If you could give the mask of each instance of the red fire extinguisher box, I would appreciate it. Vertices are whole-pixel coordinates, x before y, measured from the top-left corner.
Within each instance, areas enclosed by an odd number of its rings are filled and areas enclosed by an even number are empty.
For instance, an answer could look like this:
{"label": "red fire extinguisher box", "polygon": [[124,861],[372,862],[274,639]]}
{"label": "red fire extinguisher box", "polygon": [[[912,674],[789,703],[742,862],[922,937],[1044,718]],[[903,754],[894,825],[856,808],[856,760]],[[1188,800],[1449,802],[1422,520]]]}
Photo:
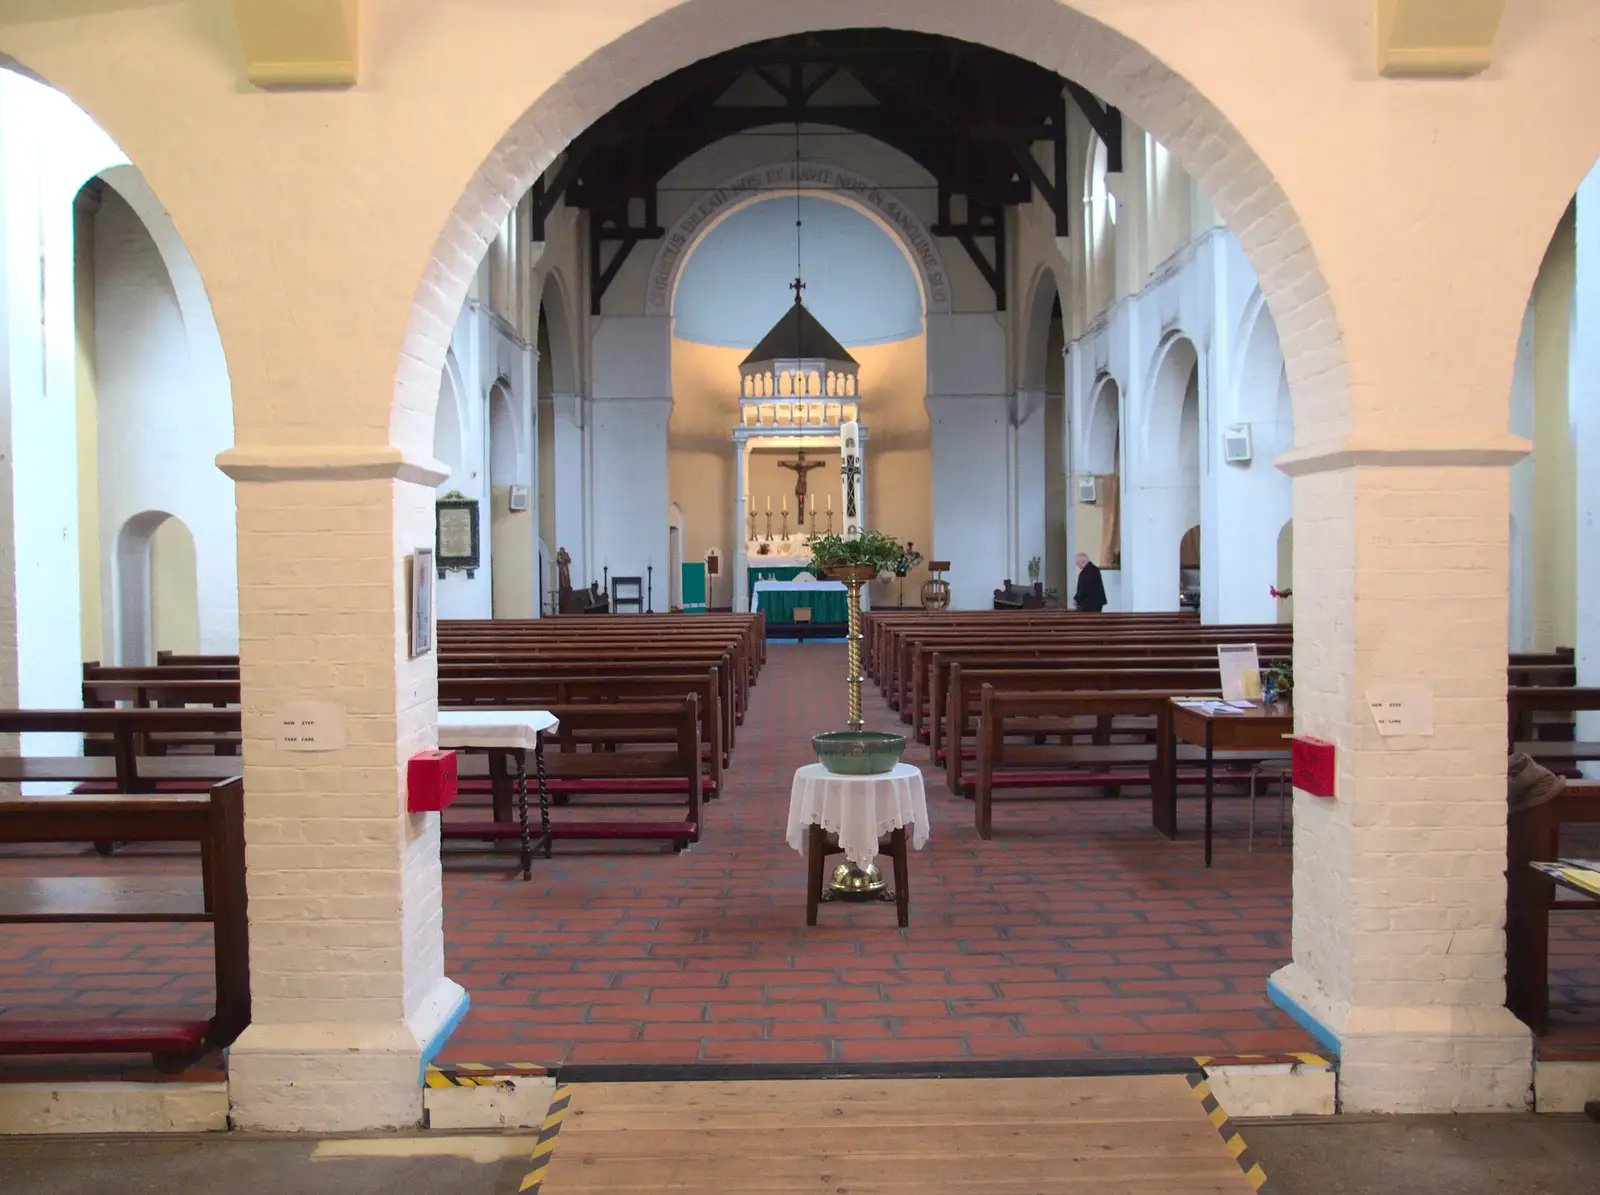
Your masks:
{"label": "red fire extinguisher box", "polygon": [[1335,744],[1313,736],[1294,736],[1291,746],[1291,763],[1292,783],[1295,788],[1317,797],[1332,798],[1335,794]]}
{"label": "red fire extinguisher box", "polygon": [[409,811],[415,813],[440,811],[450,806],[457,797],[458,789],[457,757],[455,751],[433,750],[418,754],[408,761],[407,794]]}

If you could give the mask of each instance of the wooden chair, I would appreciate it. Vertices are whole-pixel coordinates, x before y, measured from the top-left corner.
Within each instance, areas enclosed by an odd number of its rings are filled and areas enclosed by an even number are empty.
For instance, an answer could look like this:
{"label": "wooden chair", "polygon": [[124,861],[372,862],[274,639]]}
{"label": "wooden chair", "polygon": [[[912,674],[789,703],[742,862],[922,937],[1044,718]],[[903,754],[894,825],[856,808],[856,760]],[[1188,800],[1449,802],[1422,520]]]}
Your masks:
{"label": "wooden chair", "polygon": [[627,610],[636,613],[644,613],[644,579],[636,576],[619,576],[611,578],[612,596],[611,609],[619,613]]}
{"label": "wooden chair", "polygon": [[1508,814],[1507,845],[1506,1006],[1539,1035],[1548,1030],[1549,994],[1549,921],[1551,913],[1600,912],[1600,902],[1560,888],[1529,865],[1533,861],[1552,861],[1559,856],[1560,827],[1565,824],[1600,822],[1600,783],[1569,783],[1564,793],[1549,803]]}
{"label": "wooden chair", "polygon": [[[807,900],[807,925],[814,928],[818,923],[818,911],[824,887],[827,857],[843,852],[836,837],[814,823],[809,829],[807,849],[808,885]],[[895,829],[880,842],[880,851],[893,859],[898,926],[909,927],[909,868],[906,829],[901,827]]]}

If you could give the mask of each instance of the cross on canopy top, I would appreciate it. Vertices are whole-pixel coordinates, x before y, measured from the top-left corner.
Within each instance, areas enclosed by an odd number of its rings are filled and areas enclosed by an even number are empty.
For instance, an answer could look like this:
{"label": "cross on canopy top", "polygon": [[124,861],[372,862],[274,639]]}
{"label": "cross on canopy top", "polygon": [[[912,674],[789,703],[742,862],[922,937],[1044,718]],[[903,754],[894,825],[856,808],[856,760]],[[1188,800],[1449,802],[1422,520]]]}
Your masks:
{"label": "cross on canopy top", "polygon": [[801,293],[807,286],[798,275],[788,287],[795,292],[797,304],[802,301]]}

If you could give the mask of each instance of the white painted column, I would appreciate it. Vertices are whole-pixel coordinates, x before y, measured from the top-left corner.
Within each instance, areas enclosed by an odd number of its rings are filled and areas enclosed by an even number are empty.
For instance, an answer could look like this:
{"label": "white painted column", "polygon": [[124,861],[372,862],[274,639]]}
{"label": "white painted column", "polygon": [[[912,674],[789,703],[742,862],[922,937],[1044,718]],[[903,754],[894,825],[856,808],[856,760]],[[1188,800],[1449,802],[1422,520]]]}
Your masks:
{"label": "white painted column", "polygon": [[1009,563],[1007,530],[1014,519],[1008,484],[1011,463],[1009,401],[1005,396],[929,396],[933,485],[933,558],[950,561],[951,609],[972,610],[992,608],[992,594],[1007,574]]}
{"label": "white painted column", "polygon": [[[1504,1008],[1505,832],[1505,680],[1509,466],[1518,451],[1503,441],[1453,450],[1432,445],[1392,444],[1353,468],[1338,452],[1306,453],[1289,464],[1295,474],[1296,729],[1337,744],[1337,797],[1330,800],[1294,794],[1293,961],[1269,980],[1270,995],[1340,1054],[1341,1104],[1350,1112],[1510,1110],[1526,1108],[1532,1079],[1530,1032]],[[1433,690],[1433,736],[1381,739],[1363,702],[1368,689],[1388,683],[1422,683]],[[1431,450],[1435,464],[1407,465],[1421,449]]]}
{"label": "white painted column", "polygon": [[[1600,167],[1596,167],[1580,186],[1577,195],[1576,232],[1576,273],[1569,369],[1569,409],[1576,450],[1576,650],[1579,685],[1600,686]],[[1587,713],[1579,715],[1579,738],[1590,739],[1600,734],[1600,714]],[[1587,765],[1586,774],[1600,774],[1600,767]]]}
{"label": "white painted column", "polygon": [[1018,585],[1029,585],[1028,564],[1035,556],[1040,559],[1040,582],[1046,581],[1043,570],[1046,552],[1048,484],[1046,475],[1045,398],[1043,392],[1019,392],[1014,403],[1016,412],[1011,435],[1014,515],[1013,520],[1014,557],[1010,575]]}
{"label": "white painted column", "polygon": [[519,375],[516,381],[516,391],[519,397],[519,416],[525,437],[526,457],[524,478],[529,488],[529,534],[531,539],[530,566],[532,570],[532,609],[527,616],[536,619],[542,616],[546,591],[551,581],[549,575],[541,577],[539,423],[538,377],[539,356],[536,347],[524,344],[519,357]]}
{"label": "white painted column", "polygon": [[665,608],[668,558],[669,479],[667,437],[672,398],[591,399],[589,410],[592,459],[592,516],[595,559],[612,576],[639,576],[643,587],[653,566],[655,608]]}
{"label": "white painted column", "polygon": [[[408,659],[407,554],[433,544],[433,488],[442,478],[427,461],[403,460],[397,448],[377,446],[235,448],[218,461],[238,484],[247,867],[253,1020],[229,1052],[229,1084],[233,1125],[256,1130],[329,1132],[414,1127],[422,1121],[422,1067],[467,1010],[467,993],[445,975],[438,815],[404,813],[405,760],[437,743],[434,658]],[[277,747],[275,714],[290,702],[326,701],[347,732],[345,748],[322,754],[290,753]]]}
{"label": "white painted column", "polygon": [[554,426],[554,458],[555,542],[551,547],[553,553],[565,548],[571,558],[570,575],[574,589],[586,589],[591,579],[599,580],[599,572],[592,569],[587,547],[589,541],[585,473],[587,456],[586,439],[586,398],[575,394],[555,394],[552,403]]}
{"label": "white painted column", "polygon": [[[749,613],[747,538],[750,512],[746,492],[748,484],[748,448],[744,442],[736,441],[734,445],[736,465],[734,551],[732,556],[731,593],[731,608],[736,613]],[[708,577],[708,603],[710,598]]]}

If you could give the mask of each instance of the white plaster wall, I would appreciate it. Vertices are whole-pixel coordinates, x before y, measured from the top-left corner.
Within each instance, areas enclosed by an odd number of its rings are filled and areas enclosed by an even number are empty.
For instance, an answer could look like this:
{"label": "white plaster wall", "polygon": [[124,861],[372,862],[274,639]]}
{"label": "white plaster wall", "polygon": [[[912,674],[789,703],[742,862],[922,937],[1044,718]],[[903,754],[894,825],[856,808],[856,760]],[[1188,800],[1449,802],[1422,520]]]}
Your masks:
{"label": "white plaster wall", "polygon": [[[1173,255],[1142,290],[1112,303],[1069,348],[1068,391],[1074,472],[1091,456],[1092,406],[1104,378],[1115,380],[1120,393],[1123,569],[1118,580],[1122,610],[1171,610],[1177,606],[1177,539],[1194,520],[1192,480],[1175,474],[1178,404],[1156,411],[1155,380],[1166,344],[1176,336],[1190,341],[1197,352],[1200,377],[1200,524],[1202,528],[1202,617],[1209,622],[1274,621],[1277,613],[1268,591],[1276,579],[1276,536],[1291,514],[1291,481],[1274,464],[1275,455],[1293,444],[1293,421],[1275,323],[1261,300],[1258,281],[1236,237],[1225,229],[1212,229]],[[1255,457],[1248,467],[1223,464],[1222,430],[1238,421],[1252,424]]]}
{"label": "white plaster wall", "polygon": [[181,520],[195,538],[199,650],[208,653],[237,652],[236,518],[232,483],[215,465],[215,457],[234,442],[231,397],[214,327],[188,327],[173,276],[143,219],[114,187],[108,189],[94,221],[96,362],[99,402],[99,475],[103,642],[116,645],[118,658],[124,660],[120,589],[139,580],[123,577],[118,545],[128,521],[148,512],[164,512]]}
{"label": "white plaster wall", "polygon": [[[1578,684],[1588,686],[1600,685],[1600,166],[1595,167],[1577,191],[1576,243],[1577,261],[1569,385],[1569,402],[1577,452],[1577,591],[1576,596]],[[1600,715],[1580,714],[1580,738],[1591,739],[1600,733]]]}
{"label": "white plaster wall", "polygon": [[[0,480],[9,481],[2,499],[9,509],[10,551],[0,565],[0,618],[5,626],[0,697],[26,708],[72,708],[81,705],[81,637],[78,532],[73,198],[84,182],[100,171],[127,161],[110,139],[62,95],[9,71],[0,70],[0,341],[0,418],[6,442]],[[35,754],[74,750],[70,736],[23,736],[22,751]]]}
{"label": "white plaster wall", "polygon": [[[1535,510],[1535,462],[1531,454],[1515,463],[1510,470],[1511,508],[1509,634],[1510,651],[1534,651],[1536,618],[1534,546]],[[1534,304],[1529,301],[1518,338],[1512,384],[1509,429],[1512,434],[1532,440],[1535,420],[1535,359]],[[1583,351],[1577,336],[1570,341],[1574,360],[1571,394],[1575,416],[1579,409],[1577,384],[1582,375],[1578,360]],[[1583,477],[1581,468],[1577,473],[1578,501],[1582,503]],[[1584,612],[1581,599],[1577,607],[1580,626]],[[1578,274],[1581,297],[1583,274]],[[1580,553],[1579,577],[1582,572]]]}
{"label": "white plaster wall", "polygon": [[[471,301],[462,305],[453,333],[446,371],[456,406],[460,430],[459,458],[449,461],[453,474],[436,488],[439,497],[455,490],[479,503],[481,567],[469,578],[465,572],[450,572],[436,582],[437,616],[441,619],[490,619],[493,615],[493,557],[491,549],[489,392],[497,381],[504,378],[520,425],[521,445],[532,445],[536,430],[532,396],[536,385],[536,360],[531,349],[487,304]],[[532,479],[535,467],[531,452],[518,455],[519,467]],[[529,496],[534,534],[538,523],[536,481]],[[436,434],[436,446],[443,446]]]}

